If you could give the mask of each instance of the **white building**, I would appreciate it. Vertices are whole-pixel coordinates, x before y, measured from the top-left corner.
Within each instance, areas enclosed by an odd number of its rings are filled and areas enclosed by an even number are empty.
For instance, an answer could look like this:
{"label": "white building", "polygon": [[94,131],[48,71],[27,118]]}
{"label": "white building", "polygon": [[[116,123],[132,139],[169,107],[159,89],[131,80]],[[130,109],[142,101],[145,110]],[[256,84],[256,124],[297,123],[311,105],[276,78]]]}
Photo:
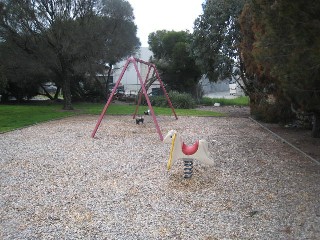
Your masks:
{"label": "white building", "polygon": [[237,83],[235,79],[230,79],[220,80],[216,82],[210,82],[209,79],[204,76],[200,80],[199,84],[200,82],[202,89],[205,96],[209,96],[217,94],[231,95],[236,96],[242,96],[245,94],[244,93],[238,82]]}
{"label": "white building", "polygon": [[[130,63],[122,78],[121,82],[120,82],[124,87],[126,94],[135,94],[139,91],[141,87],[137,73],[134,67],[133,63]],[[153,54],[147,47],[141,47],[139,51],[134,57],[140,59],[144,61],[149,62],[150,58]],[[113,76],[113,82],[115,83],[117,82],[126,63],[127,59],[124,60],[114,65]],[[148,65],[137,62],[138,68],[140,72],[141,76],[143,80],[144,81],[148,72]],[[157,91],[160,87],[160,85],[158,81],[157,81],[153,83],[153,85],[148,89],[148,93],[151,93],[153,91]]]}
{"label": "white building", "polygon": [[[244,95],[243,91],[237,82],[233,79],[226,79],[221,81],[215,82],[210,82],[204,75],[200,81],[203,92],[205,96],[211,94],[220,93],[225,95],[236,96],[240,96]],[[120,84],[123,86],[126,93],[127,94],[135,95],[140,90],[141,86],[136,72],[133,63],[130,63],[125,73],[124,74]],[[138,53],[133,57],[140,59],[144,61],[149,62],[153,54],[147,47],[141,47]],[[113,72],[113,82],[116,83],[119,78],[122,71],[126,63],[127,59],[126,59],[114,65]],[[137,63],[143,81],[145,80],[148,70],[148,66],[141,63]],[[155,81],[152,86],[148,89],[148,93],[154,92],[158,92],[160,88],[160,85],[158,81]]]}

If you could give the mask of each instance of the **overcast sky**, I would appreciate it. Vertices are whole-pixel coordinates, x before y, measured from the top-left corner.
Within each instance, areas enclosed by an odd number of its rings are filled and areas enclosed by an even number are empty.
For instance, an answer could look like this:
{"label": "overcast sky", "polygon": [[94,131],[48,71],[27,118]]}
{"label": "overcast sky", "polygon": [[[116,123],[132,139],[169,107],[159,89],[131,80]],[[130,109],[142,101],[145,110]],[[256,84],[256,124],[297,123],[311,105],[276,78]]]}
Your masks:
{"label": "overcast sky", "polygon": [[152,32],[159,30],[177,31],[186,30],[193,31],[193,25],[194,21],[198,16],[202,14],[202,4],[204,0],[128,0],[134,10],[135,22],[138,28],[137,34],[141,41],[142,47],[148,47],[148,35]]}

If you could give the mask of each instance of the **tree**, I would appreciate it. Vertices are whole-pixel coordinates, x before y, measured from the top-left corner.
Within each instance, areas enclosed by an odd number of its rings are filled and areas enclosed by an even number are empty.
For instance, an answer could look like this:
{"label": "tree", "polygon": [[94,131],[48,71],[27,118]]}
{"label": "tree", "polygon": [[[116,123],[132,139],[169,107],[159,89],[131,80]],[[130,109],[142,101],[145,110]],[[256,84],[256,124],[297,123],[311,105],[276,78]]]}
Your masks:
{"label": "tree", "polygon": [[216,81],[234,77],[239,78],[241,67],[241,63],[239,47],[241,36],[238,20],[244,4],[245,0],[207,0],[203,5],[203,14],[196,19],[194,24],[193,43],[192,49],[198,65],[201,69],[202,73],[206,74],[210,81]]}
{"label": "tree", "polygon": [[293,1],[286,0],[276,1],[271,1],[254,0],[251,5],[254,21],[259,28],[254,29],[254,48],[252,53],[257,64],[261,65],[264,71],[274,78],[281,89],[285,97],[289,99],[293,108],[301,112],[312,113],[314,117],[312,136],[316,137],[320,137],[320,51],[320,17],[318,13],[320,10],[320,2],[306,2],[301,0]]}
{"label": "tree", "polygon": [[244,82],[246,87],[246,91],[250,98],[250,110],[252,115],[261,120],[269,122],[286,122],[292,119],[293,114],[288,106],[288,101],[285,97],[282,89],[279,84],[278,80],[274,77],[270,75],[270,69],[266,66],[261,65],[255,58],[254,52],[256,51],[255,38],[256,40],[255,33],[262,31],[262,26],[255,20],[251,4],[245,4],[245,5],[239,19],[241,31],[240,54],[245,75]]}
{"label": "tree", "polygon": [[176,90],[180,92],[195,93],[196,87],[201,75],[199,68],[196,66],[194,58],[191,55],[190,45],[191,41],[191,34],[187,32],[183,31],[178,32],[174,31],[159,30],[150,34],[148,38],[148,41],[150,48],[154,54],[154,58],[153,61],[155,61],[158,67],[161,72],[162,79],[172,90]]}
{"label": "tree", "polygon": [[6,85],[4,85],[3,94],[5,100],[8,96],[8,91],[20,102],[26,98],[30,98],[38,94],[38,86],[45,81],[46,77],[46,71],[31,57],[20,48],[15,48],[15,46],[7,42],[2,42],[0,45],[0,64],[2,67],[2,76],[6,81]]}
{"label": "tree", "polygon": [[6,94],[7,82],[7,78],[5,74],[4,67],[1,63],[0,65],[0,103],[3,99],[3,95]]}
{"label": "tree", "polygon": [[[136,27],[133,22],[134,17],[132,8],[128,2],[123,0],[102,0],[98,1],[92,0],[60,0],[62,1],[52,0],[45,1],[39,0],[13,0],[4,2],[1,9],[0,30],[1,35],[7,42],[11,42],[31,56],[36,60],[38,64],[49,70],[53,74],[53,78],[57,86],[61,86],[64,98],[64,109],[72,109],[71,98],[71,86],[75,80],[76,76],[83,76],[87,74],[94,76],[96,73],[104,71],[106,64],[120,60],[126,56],[132,54],[139,45],[139,41],[136,36]],[[120,41],[120,35],[124,36]]]}

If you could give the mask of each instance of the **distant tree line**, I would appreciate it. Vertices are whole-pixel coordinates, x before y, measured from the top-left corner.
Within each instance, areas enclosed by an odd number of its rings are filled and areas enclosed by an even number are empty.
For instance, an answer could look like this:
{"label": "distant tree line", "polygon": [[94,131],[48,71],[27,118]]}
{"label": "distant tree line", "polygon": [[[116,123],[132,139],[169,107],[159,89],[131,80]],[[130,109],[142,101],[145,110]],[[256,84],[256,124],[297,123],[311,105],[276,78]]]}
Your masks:
{"label": "distant tree line", "polygon": [[226,79],[236,79],[245,92],[250,98],[250,107],[252,115],[264,121],[277,122],[288,122],[297,115],[309,116],[313,118],[312,123],[312,135],[320,138],[320,5],[320,1],[286,0],[275,0],[271,1],[257,0],[206,0],[203,5],[203,13],[195,21],[193,34],[186,32],[158,31],[149,35],[149,45],[154,54],[154,60],[165,74],[164,79],[172,89],[190,91],[194,90],[202,74],[206,75],[209,80],[214,82]]}
{"label": "distant tree line", "polygon": [[[100,95],[102,89],[106,90],[106,86],[97,79],[98,74],[102,75],[112,68],[113,64],[136,51],[140,44],[139,40],[136,36],[137,28],[134,23],[133,9],[127,1],[121,0],[10,0],[5,0],[0,2],[0,93],[3,99],[11,95],[20,100],[37,95],[39,87],[43,89],[46,95],[51,98],[57,99],[61,88],[64,101],[64,109],[72,109],[72,98],[85,99],[87,95]],[[56,94],[51,96],[42,85],[47,82],[53,82],[57,88]]]}

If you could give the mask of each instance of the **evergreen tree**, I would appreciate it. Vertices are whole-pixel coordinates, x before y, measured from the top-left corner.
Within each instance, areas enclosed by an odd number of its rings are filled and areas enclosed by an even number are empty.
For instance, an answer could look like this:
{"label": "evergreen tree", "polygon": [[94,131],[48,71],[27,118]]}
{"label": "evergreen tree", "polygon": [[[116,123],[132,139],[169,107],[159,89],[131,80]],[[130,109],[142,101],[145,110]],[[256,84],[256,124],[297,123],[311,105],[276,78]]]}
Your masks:
{"label": "evergreen tree", "polygon": [[293,108],[300,112],[309,113],[313,114],[314,118],[313,129],[312,133],[314,137],[320,137],[320,32],[320,18],[319,14],[320,8],[320,2],[308,2],[300,0],[293,1],[287,0],[268,1],[258,0],[254,0],[251,5],[257,27],[254,28],[254,48],[252,52],[255,60],[258,64],[262,66],[264,72],[276,79],[276,83],[281,89],[285,97],[290,100]]}
{"label": "evergreen tree", "polygon": [[207,0],[203,5],[203,14],[197,18],[194,24],[193,43],[192,49],[198,65],[201,69],[202,73],[206,74],[210,81],[215,81],[222,80],[233,77],[239,78],[241,74],[241,63],[239,45],[241,38],[240,27],[238,21],[238,17],[240,16],[245,0]]}
{"label": "evergreen tree", "polygon": [[201,74],[198,67],[196,66],[194,58],[191,55],[190,48],[191,38],[191,34],[187,32],[183,31],[178,32],[172,31],[160,30],[149,35],[148,41],[150,48],[154,54],[154,59],[161,74],[161,78],[168,86],[172,90],[176,90],[180,92],[185,92],[190,93],[196,95],[196,91],[198,82],[200,80]]}

